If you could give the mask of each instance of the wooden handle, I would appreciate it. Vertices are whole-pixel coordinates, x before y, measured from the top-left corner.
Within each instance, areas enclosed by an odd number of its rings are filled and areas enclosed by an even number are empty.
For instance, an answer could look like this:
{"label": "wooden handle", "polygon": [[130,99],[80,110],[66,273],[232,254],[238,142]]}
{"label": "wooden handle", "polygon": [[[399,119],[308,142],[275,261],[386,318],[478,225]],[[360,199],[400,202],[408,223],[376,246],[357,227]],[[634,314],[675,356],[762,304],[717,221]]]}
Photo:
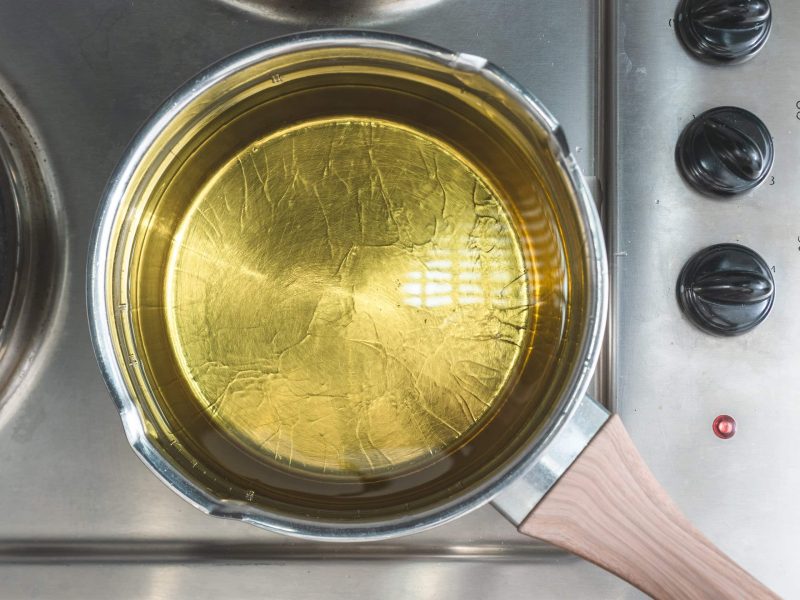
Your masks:
{"label": "wooden handle", "polygon": [[619,418],[613,415],[562,477],[519,526],[520,532],[556,545],[588,560],[617,575],[656,599],[720,599],[724,598],[755,599],[779,598],[719,550],[691,525],[663,490],[644,463]]}

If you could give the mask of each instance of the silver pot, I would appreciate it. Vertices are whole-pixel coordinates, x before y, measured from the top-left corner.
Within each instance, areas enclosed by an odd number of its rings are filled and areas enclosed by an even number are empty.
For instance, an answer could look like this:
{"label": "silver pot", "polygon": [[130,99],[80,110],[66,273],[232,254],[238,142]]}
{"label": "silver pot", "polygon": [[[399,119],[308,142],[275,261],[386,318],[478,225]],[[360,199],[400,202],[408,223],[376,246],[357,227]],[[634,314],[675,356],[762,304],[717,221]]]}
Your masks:
{"label": "silver pot", "polygon": [[[603,566],[655,597],[775,597],[705,539],[683,517],[648,472],[618,419],[585,395],[598,356],[606,319],[608,275],[602,231],[596,208],[559,125],[538,101],[487,60],[390,35],[344,31],[306,33],[251,48],[219,63],[177,91],[138,133],[109,183],[93,233],[88,270],[88,303],[92,337],[100,367],[119,409],[128,441],[145,464],[172,489],[207,514],[240,520],[296,537],[341,541],[390,538],[434,527],[490,502],[525,534],[551,542]],[[336,249],[328,210],[353,201],[352,175],[337,173],[340,194],[320,194],[315,181],[302,183],[319,208],[282,207],[271,195],[271,159],[280,158],[286,190],[296,184],[299,161],[315,161],[325,182],[344,153],[356,175],[366,163],[370,192],[384,194],[388,222],[393,221],[399,241],[402,228],[378,165],[421,183],[421,190],[403,210],[416,210],[441,191],[441,220],[429,222],[428,238],[409,237],[399,251],[408,253],[459,227],[445,217],[448,191],[472,183],[468,258],[501,247],[523,273],[500,284],[500,304],[487,301],[497,332],[476,328],[459,295],[445,302],[458,305],[456,325],[472,335],[473,384],[497,356],[514,357],[514,365],[491,385],[499,401],[471,420],[454,438],[438,447],[408,447],[406,431],[385,414],[407,418],[418,404],[383,402],[384,450],[413,458],[397,461],[379,449],[367,451],[355,426],[363,461],[343,460],[348,469],[328,473],[328,458],[315,462],[313,436],[298,457],[279,453],[282,422],[271,447],[258,428],[236,430],[250,402],[275,404],[266,385],[299,370],[310,378],[295,380],[307,400],[340,396],[308,391],[308,380],[337,378],[337,366],[369,393],[369,368],[349,376],[352,363],[330,361],[324,343],[305,355],[320,363],[309,365],[298,359],[254,367],[252,353],[263,349],[246,331],[259,330],[264,347],[276,346],[274,330],[308,292],[316,298],[314,317],[287,348],[301,345],[308,336],[331,340],[330,327],[349,305],[346,327],[375,298],[392,300],[371,316],[374,329],[393,325],[392,290],[366,288],[366,306],[353,285],[327,305],[313,288],[321,276],[353,267],[352,249]],[[274,293],[275,273],[308,249],[327,247],[330,264],[291,271],[284,295]],[[397,163],[373,155],[375,132],[393,128]],[[436,158],[409,155],[423,139],[435,145],[459,183],[442,176]],[[347,231],[362,243],[374,237],[357,191],[358,216]],[[313,142],[295,145],[298,131],[332,131],[327,151]],[[192,344],[237,358],[237,366],[188,349]],[[289,402],[294,420],[289,435],[312,424]],[[426,337],[400,330],[400,339],[423,351]],[[208,254],[187,243],[194,234],[214,241]],[[271,144],[283,149],[259,165],[253,155]],[[231,285],[244,272],[269,288]],[[434,307],[417,294],[403,310]],[[260,204],[251,204],[251,183],[263,186]],[[342,133],[355,125],[362,128],[363,140]],[[510,231],[525,242],[510,250]],[[200,341],[186,341],[181,323]],[[227,190],[243,196],[230,206]],[[181,262],[184,250],[201,258]],[[193,230],[190,218],[210,223]],[[495,197],[509,203],[502,216]],[[391,381],[380,392],[393,399]],[[521,316],[506,322],[506,308]],[[480,238],[483,225],[496,237]],[[245,395],[228,396],[232,384]],[[487,278],[499,263],[488,261]],[[268,262],[273,271],[253,269]]]}
{"label": "silver pot", "polygon": [[[316,32],[272,41],[243,51],[210,68],[176,92],[138,133],[111,179],[102,201],[93,235],[88,270],[88,300],[92,337],[100,367],[119,409],[129,442],[146,465],[164,482],[192,504],[209,514],[246,521],[282,533],[307,538],[337,540],[378,539],[413,533],[447,522],[490,501],[511,520],[519,524],[609,417],[606,410],[584,395],[598,356],[606,318],[607,268],[602,231],[596,208],[558,122],[539,102],[499,68],[476,56],[455,53],[417,41],[389,35],[359,32]],[[521,179],[536,182],[544,192],[536,197],[562,231],[556,251],[570,291],[569,313],[557,348],[552,348],[552,381],[539,394],[539,417],[510,432],[501,454],[487,455],[468,465],[473,476],[428,497],[375,511],[353,509],[352,505],[335,514],[301,504],[295,512],[285,502],[278,508],[252,490],[226,479],[190,451],[176,438],[142,354],[142,327],[136,323],[137,302],[131,281],[152,279],[163,268],[158,257],[145,262],[135,249],[149,219],[167,223],[170,216],[155,215],[153,205],[167,177],[201,145],[207,149],[221,122],[229,122],[259,104],[316,85],[313,78],[388,77],[399,91],[413,85],[413,92],[455,111],[471,111],[488,117],[484,127],[495,127],[494,136],[505,136],[528,161]],[[409,112],[394,118],[419,118],[418,108],[399,108]],[[149,262],[149,270],[136,272],[136,263]],[[448,134],[446,121],[439,122],[443,136]],[[309,105],[330,104],[330,91],[327,98]],[[231,150],[219,141],[220,154]],[[489,163],[494,159],[477,155],[476,159]]]}

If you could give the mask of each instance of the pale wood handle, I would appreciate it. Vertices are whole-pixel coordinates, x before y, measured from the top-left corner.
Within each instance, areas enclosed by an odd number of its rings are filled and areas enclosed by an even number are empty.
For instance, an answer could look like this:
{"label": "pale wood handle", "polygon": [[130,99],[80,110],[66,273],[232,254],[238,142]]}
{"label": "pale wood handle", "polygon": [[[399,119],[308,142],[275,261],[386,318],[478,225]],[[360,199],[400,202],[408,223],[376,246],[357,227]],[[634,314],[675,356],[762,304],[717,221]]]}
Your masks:
{"label": "pale wood handle", "polygon": [[779,598],[719,550],[689,523],[658,483],[643,461],[618,417],[612,416],[572,465],[518,528],[522,533],[551,543],[586,559],[619,576],[644,592],[658,599],[755,599]]}

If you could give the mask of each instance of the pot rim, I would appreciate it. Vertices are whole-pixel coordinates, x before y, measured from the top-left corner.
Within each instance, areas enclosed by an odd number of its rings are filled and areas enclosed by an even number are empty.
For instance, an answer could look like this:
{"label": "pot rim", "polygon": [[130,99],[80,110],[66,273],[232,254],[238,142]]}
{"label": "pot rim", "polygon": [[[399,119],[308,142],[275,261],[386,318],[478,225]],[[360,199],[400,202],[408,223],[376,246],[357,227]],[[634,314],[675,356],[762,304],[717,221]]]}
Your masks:
{"label": "pot rim", "polygon": [[[211,515],[240,520],[283,534],[315,540],[359,541],[391,538],[425,530],[452,520],[487,503],[534,464],[571,416],[586,391],[598,359],[606,321],[608,297],[608,270],[601,222],[591,194],[572,154],[561,126],[547,109],[530,93],[500,68],[477,56],[455,53],[440,47],[401,35],[351,30],[318,30],[274,39],[242,50],[209,67],[172,94],[138,131],[113,172],[99,205],[91,237],[87,267],[87,305],[91,338],[100,369],[120,413],[126,436],[135,453],[162,481],[194,506]],[[479,73],[520,105],[551,137],[550,148],[575,194],[574,208],[581,226],[588,282],[593,282],[586,294],[586,315],[578,357],[557,407],[537,436],[533,436],[519,456],[473,489],[442,505],[398,522],[394,520],[341,524],[303,521],[274,514],[241,500],[221,499],[201,489],[161,454],[148,438],[116,357],[109,320],[107,274],[110,242],[125,191],[146,151],[178,113],[199,96],[231,75],[265,60],[291,52],[321,47],[358,47],[363,46],[408,53],[457,70]]]}

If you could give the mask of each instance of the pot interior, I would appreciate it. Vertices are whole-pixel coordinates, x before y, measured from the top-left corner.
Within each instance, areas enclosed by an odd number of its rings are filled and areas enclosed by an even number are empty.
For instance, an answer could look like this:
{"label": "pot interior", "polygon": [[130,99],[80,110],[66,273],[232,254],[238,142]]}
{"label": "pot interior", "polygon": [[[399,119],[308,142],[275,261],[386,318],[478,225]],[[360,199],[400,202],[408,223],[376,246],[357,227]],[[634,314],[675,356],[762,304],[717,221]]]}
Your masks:
{"label": "pot interior", "polygon": [[113,298],[108,315],[132,396],[152,446],[200,489],[218,499],[240,500],[281,518],[326,524],[401,521],[438,508],[487,484],[534,445],[545,423],[562,405],[586,336],[586,262],[574,191],[557,158],[553,136],[487,76],[393,47],[317,45],[239,66],[169,115],[136,166],[117,214],[107,276]]}

